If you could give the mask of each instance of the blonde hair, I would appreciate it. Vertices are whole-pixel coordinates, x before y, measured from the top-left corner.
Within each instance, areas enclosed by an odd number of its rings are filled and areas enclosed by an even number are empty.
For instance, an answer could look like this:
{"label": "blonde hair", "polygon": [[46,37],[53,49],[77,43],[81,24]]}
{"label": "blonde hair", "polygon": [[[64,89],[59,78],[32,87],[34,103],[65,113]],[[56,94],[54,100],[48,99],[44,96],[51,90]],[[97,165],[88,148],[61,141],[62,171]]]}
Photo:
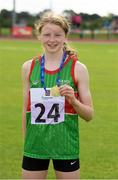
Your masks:
{"label": "blonde hair", "polygon": [[[60,26],[64,31],[65,32],[65,36],[67,36],[69,32],[70,28],[70,24],[69,22],[64,16],[56,14],[53,12],[47,12],[43,14],[38,21],[36,21],[34,25],[35,27],[35,32],[37,36],[38,37],[41,33],[42,29],[45,24],[50,23]],[[77,53],[70,47],[69,47],[67,43],[64,43],[64,45],[63,50],[67,52],[67,54],[72,55],[77,55]]]}

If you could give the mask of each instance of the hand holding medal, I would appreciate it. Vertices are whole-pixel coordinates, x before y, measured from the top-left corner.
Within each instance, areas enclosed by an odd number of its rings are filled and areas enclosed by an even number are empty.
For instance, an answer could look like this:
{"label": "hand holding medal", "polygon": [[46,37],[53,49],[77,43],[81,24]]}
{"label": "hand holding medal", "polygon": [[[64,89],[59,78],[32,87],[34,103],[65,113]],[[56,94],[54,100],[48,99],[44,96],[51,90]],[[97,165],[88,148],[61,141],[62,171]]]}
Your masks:
{"label": "hand holding medal", "polygon": [[58,81],[59,85],[58,87],[57,85],[52,87],[50,91],[50,95],[53,96],[60,96],[60,89],[59,91],[60,87],[59,89],[60,86],[69,85],[71,83],[67,80],[60,80]]}
{"label": "hand holding medal", "polygon": [[74,90],[70,85],[70,81],[66,80],[59,80],[63,82],[60,83],[59,91],[61,96],[65,96],[66,100],[71,104],[75,101],[76,97],[75,98]]}

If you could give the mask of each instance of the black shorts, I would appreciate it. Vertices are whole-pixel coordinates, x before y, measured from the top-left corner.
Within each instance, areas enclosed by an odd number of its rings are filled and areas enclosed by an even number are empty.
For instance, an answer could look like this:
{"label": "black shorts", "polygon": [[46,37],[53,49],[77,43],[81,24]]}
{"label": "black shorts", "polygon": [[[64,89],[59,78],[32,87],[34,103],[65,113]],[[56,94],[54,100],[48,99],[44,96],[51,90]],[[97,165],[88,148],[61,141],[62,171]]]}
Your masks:
{"label": "black shorts", "polygon": [[[23,158],[22,167],[25,170],[33,171],[37,171],[48,170],[48,166],[49,166],[50,159],[40,159],[32,158],[24,156]],[[79,159],[73,159],[69,160],[52,160],[53,162],[53,166],[55,170],[65,172],[70,172],[78,170],[80,167]]]}

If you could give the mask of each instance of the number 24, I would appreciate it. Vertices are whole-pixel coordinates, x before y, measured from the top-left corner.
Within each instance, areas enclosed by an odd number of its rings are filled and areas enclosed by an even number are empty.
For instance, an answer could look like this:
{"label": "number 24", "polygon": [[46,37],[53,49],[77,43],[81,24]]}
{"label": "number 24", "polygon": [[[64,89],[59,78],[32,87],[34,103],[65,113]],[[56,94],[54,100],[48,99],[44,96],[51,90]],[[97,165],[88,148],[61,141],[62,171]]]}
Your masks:
{"label": "number 24", "polygon": [[[47,118],[53,118],[54,120],[54,122],[58,122],[58,118],[60,117],[59,110],[59,105],[60,104],[56,103],[54,104],[53,104],[47,115]],[[45,106],[41,103],[37,103],[36,105],[35,103],[35,108],[40,108],[41,110],[38,116],[35,121],[35,123],[45,123],[46,121],[46,119],[41,118],[45,112]]]}

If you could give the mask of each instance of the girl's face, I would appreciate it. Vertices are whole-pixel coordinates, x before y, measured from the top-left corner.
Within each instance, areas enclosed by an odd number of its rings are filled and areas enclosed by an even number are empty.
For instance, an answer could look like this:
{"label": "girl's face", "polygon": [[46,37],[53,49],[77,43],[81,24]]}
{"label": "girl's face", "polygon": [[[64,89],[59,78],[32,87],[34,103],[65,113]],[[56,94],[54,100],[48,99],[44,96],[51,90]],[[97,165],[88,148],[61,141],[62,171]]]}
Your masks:
{"label": "girl's face", "polygon": [[63,50],[63,45],[66,40],[66,38],[64,30],[59,26],[51,23],[48,23],[44,25],[41,31],[40,38],[40,40],[46,52],[47,51],[49,53],[55,53],[60,51]]}

